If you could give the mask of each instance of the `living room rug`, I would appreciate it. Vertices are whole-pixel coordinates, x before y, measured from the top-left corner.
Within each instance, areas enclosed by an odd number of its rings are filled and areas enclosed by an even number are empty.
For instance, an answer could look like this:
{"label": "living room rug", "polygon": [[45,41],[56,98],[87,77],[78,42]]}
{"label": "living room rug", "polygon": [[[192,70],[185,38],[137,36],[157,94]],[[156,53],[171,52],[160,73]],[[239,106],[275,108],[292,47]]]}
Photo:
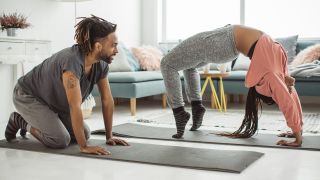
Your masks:
{"label": "living room rug", "polygon": [[[201,129],[207,129],[221,131],[228,131],[232,132],[240,127],[244,116],[244,110],[229,110],[226,112],[219,112],[216,110],[208,108],[204,117],[203,123]],[[258,127],[258,133],[277,134],[281,132],[286,132],[291,130],[287,127],[285,119],[283,115],[280,111],[264,111],[259,114]],[[167,110],[160,113],[152,113],[145,115],[142,117],[136,117],[135,121],[139,123],[144,124],[166,125],[175,126],[174,118],[171,110]],[[316,135],[320,134],[320,113],[303,113],[303,135]],[[186,128],[186,129],[190,129],[192,122],[191,117]],[[191,109],[187,109],[187,111],[191,112]]]}

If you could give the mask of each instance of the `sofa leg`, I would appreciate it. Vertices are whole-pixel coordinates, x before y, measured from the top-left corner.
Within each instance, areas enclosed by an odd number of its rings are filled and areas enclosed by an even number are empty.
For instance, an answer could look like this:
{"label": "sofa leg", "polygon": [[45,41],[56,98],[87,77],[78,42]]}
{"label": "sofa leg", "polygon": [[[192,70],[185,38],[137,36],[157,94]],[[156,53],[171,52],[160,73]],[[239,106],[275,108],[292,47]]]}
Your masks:
{"label": "sofa leg", "polygon": [[162,106],[164,110],[167,106],[167,99],[166,94],[162,94]]}
{"label": "sofa leg", "polygon": [[136,113],[136,98],[130,98],[130,106],[131,114],[133,117]]}
{"label": "sofa leg", "polygon": [[235,99],[233,94],[229,94],[229,100],[230,98],[229,102],[232,103],[236,102],[233,100]]}
{"label": "sofa leg", "polygon": [[241,105],[244,101],[244,95],[240,94],[239,97],[239,102]]}
{"label": "sofa leg", "polygon": [[114,105],[118,105],[119,104],[118,99],[119,98],[114,98]]}

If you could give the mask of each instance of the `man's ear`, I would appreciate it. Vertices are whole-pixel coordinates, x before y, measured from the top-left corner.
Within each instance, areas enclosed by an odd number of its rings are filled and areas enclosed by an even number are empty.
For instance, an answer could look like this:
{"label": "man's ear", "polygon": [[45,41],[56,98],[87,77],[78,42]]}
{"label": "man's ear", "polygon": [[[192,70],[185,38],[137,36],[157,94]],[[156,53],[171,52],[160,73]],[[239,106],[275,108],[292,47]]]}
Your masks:
{"label": "man's ear", "polygon": [[99,42],[95,42],[94,47],[95,50],[99,52],[101,52],[102,48],[102,44]]}

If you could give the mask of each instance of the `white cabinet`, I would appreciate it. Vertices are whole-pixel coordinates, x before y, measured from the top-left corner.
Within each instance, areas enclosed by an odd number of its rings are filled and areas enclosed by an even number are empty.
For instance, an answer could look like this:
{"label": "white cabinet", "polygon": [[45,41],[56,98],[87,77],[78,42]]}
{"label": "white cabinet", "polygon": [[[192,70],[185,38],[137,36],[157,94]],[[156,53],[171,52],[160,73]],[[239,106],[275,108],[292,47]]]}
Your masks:
{"label": "white cabinet", "polygon": [[1,98],[0,105],[1,112],[0,115],[0,129],[4,130],[10,113],[14,111],[14,107],[12,101],[12,95],[13,89],[19,77],[28,72],[28,71],[51,55],[51,41],[42,40],[22,39],[5,37],[0,39],[0,100]]}
{"label": "white cabinet", "polygon": [[25,54],[25,43],[21,42],[12,42],[0,41],[0,54],[3,55],[10,55]]}
{"label": "white cabinet", "polygon": [[0,38],[0,64],[12,64],[14,65],[19,63],[28,62],[38,62],[43,60],[51,55],[51,42],[46,40],[37,40],[27,39],[5,38]]}
{"label": "white cabinet", "polygon": [[20,39],[14,38],[0,38],[0,64],[7,65],[14,65],[13,79],[15,81],[21,76],[25,74],[48,57],[51,56],[51,42],[47,40]]}

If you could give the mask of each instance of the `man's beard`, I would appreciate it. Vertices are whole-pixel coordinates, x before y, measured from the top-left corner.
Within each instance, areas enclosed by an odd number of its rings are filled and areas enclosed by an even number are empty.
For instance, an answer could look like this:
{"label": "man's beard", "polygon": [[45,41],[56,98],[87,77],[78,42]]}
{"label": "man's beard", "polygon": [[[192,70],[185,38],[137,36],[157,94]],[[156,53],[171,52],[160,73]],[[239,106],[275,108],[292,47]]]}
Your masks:
{"label": "man's beard", "polygon": [[99,59],[109,64],[111,64],[112,60],[111,56],[112,57],[113,56],[103,55],[101,52],[100,54],[100,58]]}

